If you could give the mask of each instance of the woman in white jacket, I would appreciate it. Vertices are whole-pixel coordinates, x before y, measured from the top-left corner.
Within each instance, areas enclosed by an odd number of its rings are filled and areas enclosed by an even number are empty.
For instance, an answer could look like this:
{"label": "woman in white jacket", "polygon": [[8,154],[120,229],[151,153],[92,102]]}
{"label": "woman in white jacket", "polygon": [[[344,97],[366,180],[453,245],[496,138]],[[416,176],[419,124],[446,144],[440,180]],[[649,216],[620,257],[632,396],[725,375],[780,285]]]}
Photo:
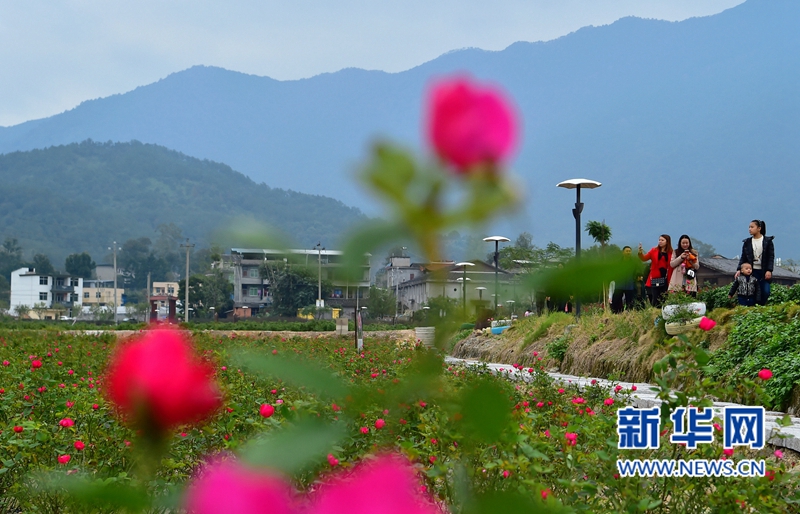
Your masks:
{"label": "woman in white jacket", "polygon": [[691,240],[688,235],[681,235],[678,242],[678,246],[673,253],[670,265],[673,269],[668,288],[668,292],[685,292],[693,297],[697,297],[697,284],[696,273],[699,268],[699,263],[698,252],[692,246]]}

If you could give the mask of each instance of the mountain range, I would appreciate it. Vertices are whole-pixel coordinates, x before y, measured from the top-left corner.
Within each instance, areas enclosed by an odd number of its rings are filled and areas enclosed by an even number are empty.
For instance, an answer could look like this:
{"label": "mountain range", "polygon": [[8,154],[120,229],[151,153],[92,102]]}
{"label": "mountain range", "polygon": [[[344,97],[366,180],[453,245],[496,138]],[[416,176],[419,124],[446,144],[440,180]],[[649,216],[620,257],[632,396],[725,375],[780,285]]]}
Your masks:
{"label": "mountain range", "polygon": [[693,235],[730,257],[738,253],[750,219],[765,219],[780,258],[800,256],[800,202],[796,201],[800,145],[800,2],[793,0],[749,0],[716,15],[673,22],[626,17],[608,26],[587,27],[550,42],[518,42],[501,51],[457,50],[401,73],[347,69],[302,80],[281,81],[204,66],[193,67],[124,94],[88,101],[65,113],[0,129],[0,152],[34,149],[92,139],[100,141],[137,141],[161,145],[198,158],[223,162],[254,180],[273,187],[332,197],[375,214],[380,211],[354,178],[372,140],[387,138],[424,152],[422,107],[427,86],[438,77],[461,72],[502,85],[517,103],[524,126],[520,150],[513,164],[514,172],[526,185],[527,199],[523,212],[497,229],[533,232],[535,244],[574,242],[573,193],[554,188],[563,179],[583,177],[603,182],[603,187],[584,193],[584,220],[604,220],[613,230],[613,243],[653,246],[661,233]]}

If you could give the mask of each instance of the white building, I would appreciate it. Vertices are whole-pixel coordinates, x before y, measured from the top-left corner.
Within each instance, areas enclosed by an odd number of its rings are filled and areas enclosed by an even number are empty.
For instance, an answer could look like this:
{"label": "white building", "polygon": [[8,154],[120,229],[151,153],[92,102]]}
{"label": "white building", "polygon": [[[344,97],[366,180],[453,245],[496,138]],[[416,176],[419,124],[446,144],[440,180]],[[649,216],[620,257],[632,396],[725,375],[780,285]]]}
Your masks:
{"label": "white building", "polygon": [[11,272],[10,310],[16,312],[18,306],[24,306],[30,309],[37,305],[43,305],[45,310],[40,313],[31,312],[30,315],[53,319],[57,314],[69,316],[77,315],[77,308],[73,314],[73,308],[80,305],[83,294],[83,279],[62,274],[53,274],[47,275],[36,273],[35,268],[21,268]]}

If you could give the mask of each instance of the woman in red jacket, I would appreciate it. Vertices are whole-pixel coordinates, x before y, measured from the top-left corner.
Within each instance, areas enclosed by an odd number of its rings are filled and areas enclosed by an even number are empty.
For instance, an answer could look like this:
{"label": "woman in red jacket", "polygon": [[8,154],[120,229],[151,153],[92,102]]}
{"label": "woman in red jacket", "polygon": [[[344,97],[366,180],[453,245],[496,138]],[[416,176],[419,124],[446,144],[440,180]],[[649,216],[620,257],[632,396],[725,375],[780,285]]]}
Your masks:
{"label": "woman in red jacket", "polygon": [[645,285],[651,305],[660,308],[663,301],[663,296],[666,292],[670,279],[672,271],[670,264],[670,260],[672,252],[671,241],[670,235],[662,234],[659,238],[658,245],[645,254],[641,243],[639,243],[638,252],[638,256],[643,262],[650,261],[650,271]]}

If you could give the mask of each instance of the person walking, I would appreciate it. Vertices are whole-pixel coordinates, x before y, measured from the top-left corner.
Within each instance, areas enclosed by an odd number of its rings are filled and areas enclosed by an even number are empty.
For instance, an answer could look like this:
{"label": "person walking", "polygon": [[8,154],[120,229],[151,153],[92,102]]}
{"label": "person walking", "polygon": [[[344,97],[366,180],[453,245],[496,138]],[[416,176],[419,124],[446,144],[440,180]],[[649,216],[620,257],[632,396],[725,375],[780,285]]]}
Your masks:
{"label": "person walking", "polygon": [[760,305],[766,305],[770,294],[772,275],[774,268],[775,253],[773,240],[774,236],[766,236],[766,223],[762,220],[752,220],[748,228],[750,237],[743,240],[743,246],[738,266],[734,278],[738,279],[741,274],[742,264],[748,263],[753,267],[752,276],[758,280],[759,290],[756,301]]}
{"label": "person walking", "polygon": [[650,303],[655,307],[661,307],[672,272],[670,265],[670,258],[672,254],[671,240],[670,236],[666,234],[662,234],[658,240],[658,245],[649,250],[647,253],[643,253],[642,243],[639,243],[638,250],[638,256],[642,262],[650,261],[650,270],[645,285]]}
{"label": "person walking", "polygon": [[611,302],[611,309],[613,313],[621,313],[623,310],[623,297],[624,299],[624,307],[632,311],[635,297],[635,288],[636,270],[633,265],[632,256],[632,249],[629,245],[622,248],[622,260],[625,266],[624,276],[615,284]]}
{"label": "person walking", "polygon": [[672,272],[668,287],[668,292],[684,292],[695,298],[697,295],[697,286],[696,273],[699,268],[699,263],[698,252],[693,248],[690,237],[684,234],[680,236],[678,245],[673,254],[670,263]]}

